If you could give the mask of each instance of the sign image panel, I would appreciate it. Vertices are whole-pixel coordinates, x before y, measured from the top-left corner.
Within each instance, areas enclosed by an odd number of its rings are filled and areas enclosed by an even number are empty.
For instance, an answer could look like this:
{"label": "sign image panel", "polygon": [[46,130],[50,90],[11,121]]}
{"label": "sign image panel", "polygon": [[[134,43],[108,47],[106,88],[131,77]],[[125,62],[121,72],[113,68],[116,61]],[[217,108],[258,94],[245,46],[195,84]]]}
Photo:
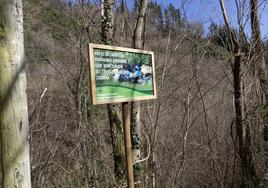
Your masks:
{"label": "sign image panel", "polygon": [[91,99],[93,104],[100,104],[122,102],[141,100],[154,99],[156,98],[155,83],[154,56],[153,52],[149,51],[127,48],[95,44],[89,44],[90,77],[91,85]]}

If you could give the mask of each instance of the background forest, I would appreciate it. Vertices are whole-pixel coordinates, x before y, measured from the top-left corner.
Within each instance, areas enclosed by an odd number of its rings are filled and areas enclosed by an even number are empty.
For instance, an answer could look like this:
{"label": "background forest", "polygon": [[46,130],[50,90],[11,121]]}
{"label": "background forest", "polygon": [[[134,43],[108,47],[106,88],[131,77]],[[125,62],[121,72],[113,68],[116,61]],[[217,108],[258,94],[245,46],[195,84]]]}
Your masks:
{"label": "background forest", "polygon": [[[243,7],[243,1],[237,1],[237,23],[230,27],[227,20],[221,24],[211,21],[210,28],[205,28],[204,23],[187,20],[183,7],[177,8],[171,4],[163,6],[154,1],[149,1],[145,13],[142,33],[141,48],[154,51],[156,69],[157,99],[141,102],[140,136],[132,135],[133,148],[140,151],[139,160],[134,165],[137,187],[152,188],[180,188],[268,187],[268,143],[267,108],[264,88],[262,83],[266,83],[259,71],[258,55],[262,55],[268,63],[268,43],[262,38],[260,46],[253,30],[245,32],[244,23],[255,17],[248,7]],[[88,60],[88,43],[103,43],[102,20],[102,7],[100,1],[82,0],[73,1],[53,0],[25,0],[23,8],[25,48],[30,138],[32,188],[74,188],[78,187],[89,188],[127,187],[124,161],[115,154],[114,143],[120,137],[114,137],[112,131],[122,132],[121,122],[116,123],[116,128],[112,127],[109,110],[106,105],[91,106],[89,95]],[[113,45],[133,48],[135,28],[142,1],[135,1],[133,7],[128,7],[126,0],[116,0],[113,6],[113,24],[112,31]],[[120,106],[113,105],[113,110],[120,115]],[[236,62],[241,63],[237,70]],[[240,116],[237,109],[242,109]]]}

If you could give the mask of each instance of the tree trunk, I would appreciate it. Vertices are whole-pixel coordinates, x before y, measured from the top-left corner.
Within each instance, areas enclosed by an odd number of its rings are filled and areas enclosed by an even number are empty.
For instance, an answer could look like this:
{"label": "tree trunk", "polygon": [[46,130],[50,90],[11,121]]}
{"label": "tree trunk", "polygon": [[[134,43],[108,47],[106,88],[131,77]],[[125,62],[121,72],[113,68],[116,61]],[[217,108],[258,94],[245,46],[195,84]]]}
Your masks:
{"label": "tree trunk", "polygon": [[[124,144],[123,129],[122,122],[120,116],[119,110],[117,109],[116,105],[112,104],[108,104],[107,107],[109,120],[111,137],[112,141],[113,152],[114,164],[114,168],[115,178],[117,182],[117,184],[121,184],[125,183],[126,179],[125,164],[125,153]],[[112,10],[114,2],[113,0],[104,0],[102,3],[102,40],[104,44],[112,44],[113,42],[113,29],[114,25],[113,20],[113,10]]]}
{"label": "tree trunk", "polygon": [[[260,86],[263,94],[262,97],[262,105],[264,105],[263,113],[262,116],[264,129],[263,130],[263,135],[265,143],[264,144],[264,149],[266,153],[268,150],[268,110],[267,112],[268,106],[267,102],[268,98],[268,77],[266,63],[265,65],[264,51],[261,39],[260,23],[258,13],[258,0],[251,0],[250,3],[251,15],[250,13],[251,21],[252,39],[253,47],[252,54],[253,54],[251,58],[255,67],[257,67],[256,71],[260,82]],[[268,158],[266,158],[266,169],[268,169]],[[264,178],[268,181],[268,173],[266,173]],[[265,183],[268,184],[268,182]]]}
{"label": "tree trunk", "polygon": [[265,65],[264,51],[261,39],[261,35],[259,18],[258,13],[258,0],[252,0],[250,1],[251,15],[251,24],[253,43],[252,47],[253,47],[252,57],[251,58],[254,62],[252,63],[258,67],[257,70],[260,81],[261,88],[264,95],[263,98],[263,104],[267,105],[266,104],[268,99],[268,77],[266,63]]}
{"label": "tree trunk", "polygon": [[258,180],[255,167],[253,160],[252,146],[251,139],[251,133],[250,128],[245,115],[245,97],[243,85],[244,79],[243,81],[244,74],[241,69],[245,65],[241,65],[248,62],[244,62],[243,57],[244,53],[241,50],[242,48],[236,37],[232,31],[229,22],[226,10],[224,4],[224,0],[219,0],[224,21],[228,31],[229,37],[231,44],[231,52],[234,58],[234,61],[232,65],[233,71],[233,81],[234,97],[235,115],[235,119],[236,137],[238,141],[237,144],[237,151],[240,158],[241,174],[241,187],[245,188],[256,187],[258,183]]}
{"label": "tree trunk", "polygon": [[141,49],[142,45],[142,33],[144,25],[144,19],[147,7],[148,1],[149,0],[140,0],[139,6],[139,10],[137,20],[136,26],[134,31],[133,42],[133,47],[139,49]]}
{"label": "tree trunk", "polygon": [[[141,138],[140,131],[140,126],[141,128],[140,121],[140,103],[138,102],[132,102],[131,105],[131,132],[132,136],[133,160],[134,163],[139,160],[140,156],[140,147],[141,143],[140,138]],[[133,42],[133,48],[141,49],[142,47],[142,36],[144,23],[144,19],[148,2],[147,0],[140,0],[139,6],[139,10],[137,20],[136,26],[134,31]],[[141,164],[137,164],[134,166],[135,182],[136,182],[141,180],[141,176],[142,172],[141,169]]]}
{"label": "tree trunk", "polygon": [[28,111],[27,107],[26,82],[26,78],[24,56],[23,22],[22,5],[22,0],[0,0],[0,57],[1,61],[0,66],[0,114],[1,136],[2,168],[3,178],[3,182],[2,184],[4,188],[9,188],[13,187],[22,188],[31,188],[30,168],[29,145]]}
{"label": "tree trunk", "polygon": [[240,157],[240,163],[242,172],[241,179],[242,182],[241,187],[249,188],[252,187],[256,187],[258,182],[256,172],[255,166],[253,162],[253,158],[250,128],[246,121],[245,112],[245,107],[243,81],[243,74],[241,70],[243,66],[243,59],[242,55],[239,51],[235,56],[233,70],[234,95],[235,115],[235,121],[236,133],[238,141],[238,153]]}

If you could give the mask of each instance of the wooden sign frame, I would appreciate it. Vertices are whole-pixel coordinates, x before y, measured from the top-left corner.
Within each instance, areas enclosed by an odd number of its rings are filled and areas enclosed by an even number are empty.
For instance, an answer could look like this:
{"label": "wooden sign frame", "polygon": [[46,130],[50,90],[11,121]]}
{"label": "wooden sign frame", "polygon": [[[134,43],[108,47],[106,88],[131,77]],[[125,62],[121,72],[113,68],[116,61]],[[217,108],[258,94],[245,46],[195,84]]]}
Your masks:
{"label": "wooden sign frame", "polygon": [[[123,102],[135,101],[144,100],[155,99],[157,98],[156,89],[155,73],[154,54],[152,51],[143,50],[113,46],[97,44],[89,43],[89,69],[90,85],[91,101],[93,105],[100,104],[116,103]],[[117,65],[110,62],[106,64],[100,60],[96,70],[95,54],[94,52],[96,49],[96,54],[105,54],[105,53],[114,55],[119,54],[133,54],[129,57],[134,57],[142,56],[147,58],[147,62],[150,55],[150,59],[148,64],[136,65],[141,66],[146,65],[148,69],[150,69],[151,74],[147,73],[151,76],[150,84],[148,81],[148,86],[152,90],[148,90],[151,94],[146,95],[142,96],[121,97],[115,95],[114,97],[99,99],[97,97],[99,91],[96,89],[103,88],[98,86],[96,80],[96,71],[105,70],[104,66],[113,66]],[[133,82],[129,89],[133,89],[133,96],[136,91],[135,87],[143,87],[142,84],[136,83],[136,86]],[[121,63],[120,67],[127,66],[134,66],[134,64],[130,64],[126,63]],[[109,57],[103,55],[102,60],[109,61]],[[115,86],[120,88],[120,83],[118,80],[118,85]],[[123,84],[129,84],[129,81],[125,81],[127,82]],[[124,61],[129,61],[126,57]],[[119,72],[119,67],[116,71]],[[111,61],[115,61],[112,58]],[[121,87],[128,88],[124,86],[123,86]],[[110,71],[111,73],[111,68]]]}

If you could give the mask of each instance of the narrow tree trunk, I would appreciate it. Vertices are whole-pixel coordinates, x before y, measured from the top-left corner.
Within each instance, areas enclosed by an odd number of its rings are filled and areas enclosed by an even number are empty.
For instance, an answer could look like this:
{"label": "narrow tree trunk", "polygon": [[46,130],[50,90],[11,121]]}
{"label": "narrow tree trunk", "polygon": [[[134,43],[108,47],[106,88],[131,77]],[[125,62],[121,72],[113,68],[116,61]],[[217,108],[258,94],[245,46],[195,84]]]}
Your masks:
{"label": "narrow tree trunk", "polygon": [[229,38],[231,42],[231,51],[234,57],[233,68],[233,80],[235,115],[236,137],[238,141],[237,151],[239,155],[240,159],[241,173],[241,187],[245,188],[256,187],[258,183],[258,179],[256,173],[255,164],[254,166],[253,158],[250,128],[246,120],[245,113],[245,103],[244,98],[245,96],[243,86],[244,79],[243,81],[244,74],[241,70],[243,66],[242,63],[248,63],[243,61],[243,54],[244,54],[241,50],[241,46],[236,37],[232,31],[230,26],[226,10],[224,4],[224,0],[219,0],[224,21],[228,31]]}
{"label": "narrow tree trunk", "polygon": [[149,0],[140,0],[139,6],[139,10],[137,20],[136,26],[134,31],[133,42],[133,47],[139,49],[141,49],[142,45],[142,33],[144,25],[144,19],[147,7],[148,1]]}
{"label": "narrow tree trunk", "polygon": [[[112,104],[108,104],[107,107],[110,126],[110,130],[112,142],[113,152],[114,162],[114,166],[115,178],[118,184],[122,184],[126,181],[125,162],[125,155],[124,144],[123,129],[119,111],[116,106]],[[113,29],[114,25],[113,20],[113,7],[114,1],[112,0],[103,0],[102,7],[102,40],[104,44],[112,44],[113,42]]]}
{"label": "narrow tree trunk", "polygon": [[118,184],[124,184],[126,180],[126,171],[125,154],[124,143],[123,128],[119,113],[116,106],[113,104],[108,104],[107,106],[110,125],[110,128],[112,143],[113,150],[114,166],[115,177]]}
{"label": "narrow tree trunk", "polygon": [[122,18],[121,19],[119,23],[120,23],[121,30],[120,31],[120,45],[122,45],[126,39],[126,28],[125,30],[126,26],[125,28],[126,22],[125,16],[126,14],[126,9],[125,5],[124,0],[121,0],[120,9],[120,14]]}
{"label": "narrow tree trunk", "polygon": [[[140,138],[141,138],[140,131],[140,103],[138,102],[132,102],[131,105],[131,132],[132,136],[133,160],[134,163],[139,160],[140,156],[140,147],[141,143]],[[142,47],[142,36],[144,23],[144,19],[148,2],[147,0],[140,0],[139,6],[139,10],[137,20],[136,26],[134,31],[133,42],[133,48],[141,49]],[[141,171],[141,164],[136,164],[134,167],[135,178],[135,182],[140,181],[142,172]]]}
{"label": "narrow tree trunk", "polygon": [[258,13],[258,0],[252,0],[250,1],[251,15],[251,22],[252,36],[253,40],[252,41],[253,43],[252,48],[253,46],[252,59],[255,62],[253,62],[258,68],[257,67],[258,75],[260,80],[260,84],[262,89],[263,95],[264,93],[263,99],[263,103],[266,104],[268,99],[268,77],[266,63],[265,65],[264,51],[261,39],[261,35],[259,18]]}
{"label": "narrow tree trunk", "polygon": [[[131,132],[132,136],[133,160],[134,163],[139,160],[140,156],[140,147],[141,143],[140,138],[141,138],[140,131],[140,103],[138,102],[132,102],[131,105]],[[148,2],[148,0],[140,0],[139,3],[139,9],[136,26],[134,31],[133,40],[133,48],[141,49],[142,47],[142,33],[144,25],[144,19]],[[134,166],[135,172],[135,181],[140,181],[141,179],[141,170],[140,165],[142,164],[136,164],[136,166]]]}
{"label": "narrow tree trunk", "polygon": [[253,161],[252,145],[251,141],[250,128],[247,122],[246,122],[244,102],[244,95],[243,82],[242,77],[243,77],[241,69],[242,67],[242,56],[239,52],[235,55],[233,71],[234,95],[235,113],[235,117],[236,133],[238,141],[238,153],[240,157],[240,161],[242,173],[241,180],[242,182],[241,187],[249,188],[252,187],[256,187],[258,182],[257,178],[256,171]]}
{"label": "narrow tree trunk", "polygon": [[[257,75],[259,79],[262,92],[263,93],[262,98],[262,105],[264,105],[263,109],[264,108],[262,116],[264,126],[263,135],[265,143],[264,144],[264,149],[267,153],[268,149],[268,110],[267,112],[268,106],[267,102],[268,98],[268,77],[266,63],[265,65],[264,51],[261,39],[260,23],[259,19],[258,10],[258,0],[251,0],[250,3],[251,15],[250,13],[251,19],[251,24],[252,36],[253,40],[252,41],[253,45],[252,56],[251,58],[255,67],[257,67]],[[266,170],[268,167],[268,158],[266,158]],[[264,178],[267,180],[268,178],[268,173],[266,173]]]}
{"label": "narrow tree trunk", "polygon": [[113,10],[114,0],[102,0],[102,39],[103,43],[108,44],[112,44],[114,42],[113,35],[113,29],[114,25],[113,20]]}
{"label": "narrow tree trunk", "polygon": [[22,4],[22,0],[0,0],[0,81],[0,115],[1,137],[2,168],[3,178],[3,182],[2,184],[4,188],[11,188],[15,187],[20,188],[31,188],[30,168],[29,145],[28,111],[27,107],[26,82],[26,77],[24,59],[23,23]]}

